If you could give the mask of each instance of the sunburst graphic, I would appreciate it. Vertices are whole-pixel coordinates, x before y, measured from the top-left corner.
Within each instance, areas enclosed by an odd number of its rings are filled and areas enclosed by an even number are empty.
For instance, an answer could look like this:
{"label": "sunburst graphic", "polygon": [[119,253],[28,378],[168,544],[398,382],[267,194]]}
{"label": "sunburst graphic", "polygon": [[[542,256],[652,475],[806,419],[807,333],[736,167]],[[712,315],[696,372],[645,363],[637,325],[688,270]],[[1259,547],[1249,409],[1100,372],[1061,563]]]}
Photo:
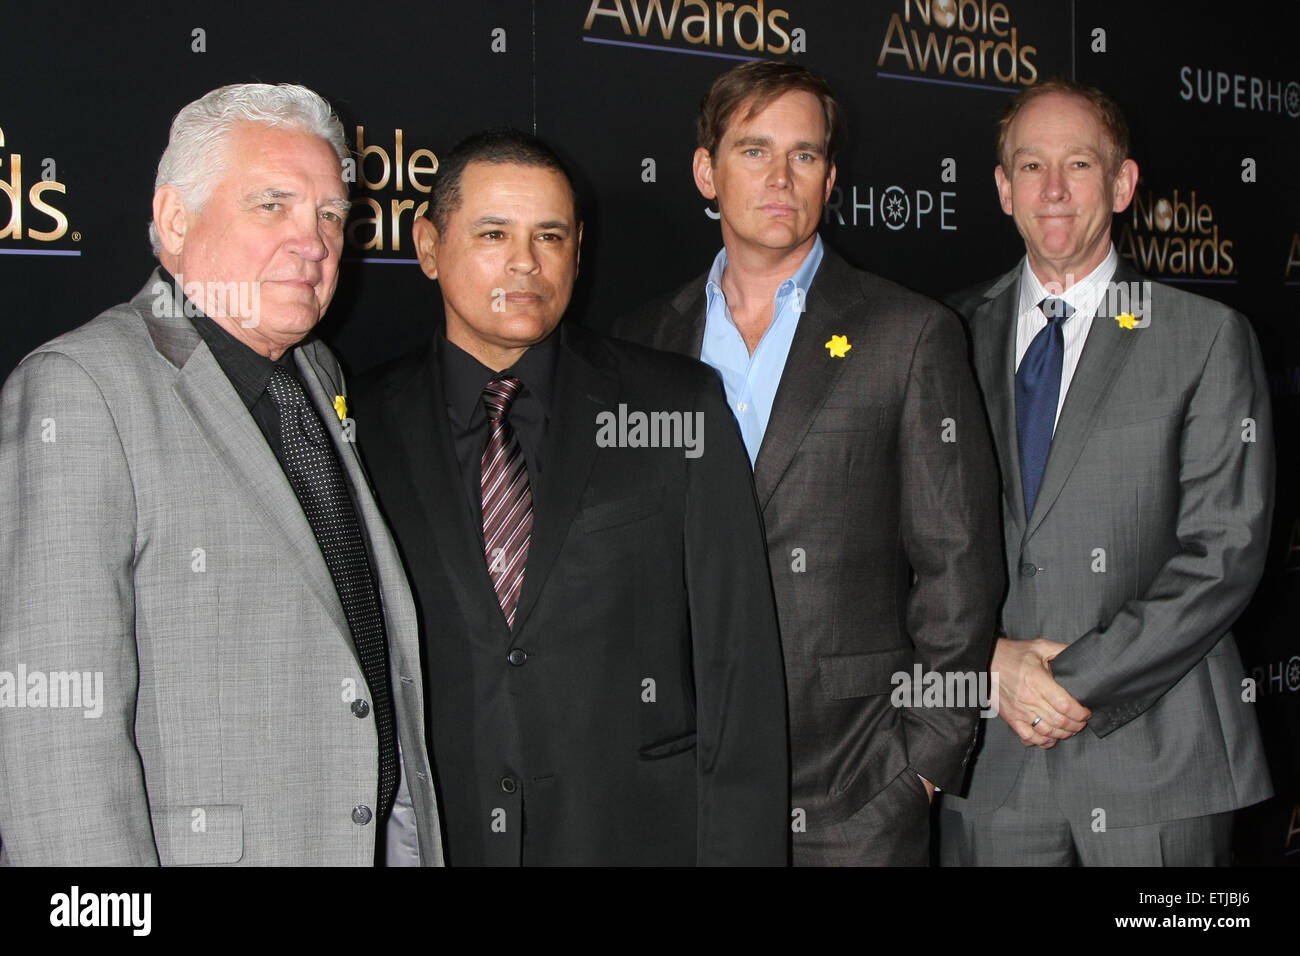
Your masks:
{"label": "sunburst graphic", "polygon": [[892,230],[902,229],[910,215],[910,203],[904,191],[899,186],[889,186],[881,196],[881,212],[886,225]]}

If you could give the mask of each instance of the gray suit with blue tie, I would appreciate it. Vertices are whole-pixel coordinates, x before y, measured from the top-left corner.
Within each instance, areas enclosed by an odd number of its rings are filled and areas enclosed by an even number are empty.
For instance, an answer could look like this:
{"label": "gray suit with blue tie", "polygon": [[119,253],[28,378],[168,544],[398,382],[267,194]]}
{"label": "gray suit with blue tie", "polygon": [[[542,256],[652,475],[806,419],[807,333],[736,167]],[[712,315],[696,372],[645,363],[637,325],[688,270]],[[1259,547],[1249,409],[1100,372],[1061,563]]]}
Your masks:
{"label": "gray suit with blue tie", "polygon": [[[1092,713],[1086,729],[1046,751],[1024,745],[1002,719],[986,720],[965,799],[945,794],[942,836],[945,863],[1070,863],[1071,850],[1033,845],[1047,813],[1061,813],[1073,834],[1075,860],[1103,863],[1211,862],[1188,849],[1137,836],[1139,828],[1224,814],[1267,798],[1272,791],[1248,684],[1231,626],[1250,598],[1263,571],[1273,502],[1272,422],[1265,373],[1254,334],[1243,316],[1216,302],[1159,283],[1150,284],[1149,324],[1127,329],[1103,302],[1092,325],[1057,423],[1033,512],[1026,514],[1017,438],[1014,377],[1020,267],[952,303],[969,320],[977,377],[986,403],[1002,476],[1003,531],[1010,587],[1001,611],[1001,632],[1012,640],[1043,638],[1070,646],[1051,662],[1052,677]],[[1122,265],[1114,280],[1131,283],[1141,278]]]}

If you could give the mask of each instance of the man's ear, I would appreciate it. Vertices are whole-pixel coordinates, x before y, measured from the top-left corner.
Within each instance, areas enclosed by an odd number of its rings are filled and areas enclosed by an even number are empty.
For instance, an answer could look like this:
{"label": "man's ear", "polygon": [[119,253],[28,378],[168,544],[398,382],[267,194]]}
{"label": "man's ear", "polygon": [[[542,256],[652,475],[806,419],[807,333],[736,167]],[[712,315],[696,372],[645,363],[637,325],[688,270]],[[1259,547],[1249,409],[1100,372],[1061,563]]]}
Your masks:
{"label": "man's ear", "polygon": [[829,200],[832,191],[837,177],[837,168],[835,163],[831,162],[829,166],[824,192],[823,200],[823,204]]}
{"label": "man's ear", "polygon": [[415,218],[412,228],[413,239],[417,258],[424,274],[431,279],[437,279],[438,275],[436,252],[436,248],[439,237],[437,229],[431,220],[423,216]]}
{"label": "man's ear", "polygon": [[711,200],[716,199],[717,193],[713,185],[713,171],[711,155],[704,147],[698,147],[694,154],[692,166],[694,180],[698,190],[707,199]]}
{"label": "man's ear", "polygon": [[583,223],[579,222],[577,226],[576,237],[575,270],[575,278],[578,273],[578,268],[580,264],[581,248],[583,229]]}
{"label": "man's ear", "polygon": [[994,174],[1003,212],[1008,215],[1013,215],[1012,182],[1000,164],[995,167]]}
{"label": "man's ear", "polygon": [[1129,205],[1135,193],[1139,176],[1139,167],[1133,159],[1125,159],[1121,165],[1116,175],[1113,186],[1113,200],[1112,211],[1116,213],[1123,212]]}
{"label": "man's ear", "polygon": [[178,192],[172,185],[164,184],[155,191],[152,206],[154,225],[159,237],[161,249],[171,256],[178,256],[182,250],[190,213],[182,202]]}

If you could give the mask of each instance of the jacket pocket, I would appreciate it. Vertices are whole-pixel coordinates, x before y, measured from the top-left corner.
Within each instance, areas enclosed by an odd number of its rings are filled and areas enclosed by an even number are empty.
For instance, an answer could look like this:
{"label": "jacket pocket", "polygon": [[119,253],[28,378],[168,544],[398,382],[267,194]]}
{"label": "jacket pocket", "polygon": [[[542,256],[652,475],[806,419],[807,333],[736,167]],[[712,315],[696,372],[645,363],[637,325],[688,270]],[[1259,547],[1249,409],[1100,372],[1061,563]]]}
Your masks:
{"label": "jacket pocket", "polygon": [[237,863],[243,856],[242,833],[242,805],[195,805],[187,806],[159,807],[150,812],[161,865],[205,865]]}
{"label": "jacket pocket", "polygon": [[677,755],[692,750],[696,747],[696,732],[692,731],[686,734],[640,748],[638,755],[641,760],[656,760]]}
{"label": "jacket pocket", "polygon": [[1183,409],[1183,399],[1177,395],[1150,401],[1129,401],[1103,406],[1094,426],[1098,430],[1107,430],[1154,421],[1181,413]]}
{"label": "jacket pocket", "polygon": [[846,406],[824,406],[817,412],[809,426],[809,432],[847,432],[874,431],[879,429],[883,411],[882,406],[871,404]]}
{"label": "jacket pocket", "polygon": [[581,512],[581,525],[585,533],[629,523],[662,511],[664,496],[663,485],[639,491],[636,495],[585,506]]}
{"label": "jacket pocket", "polygon": [[893,685],[891,679],[893,674],[902,672],[910,675],[914,660],[914,652],[908,648],[897,648],[878,652],[821,657],[818,661],[822,686],[829,699],[845,699],[877,695],[891,692]]}

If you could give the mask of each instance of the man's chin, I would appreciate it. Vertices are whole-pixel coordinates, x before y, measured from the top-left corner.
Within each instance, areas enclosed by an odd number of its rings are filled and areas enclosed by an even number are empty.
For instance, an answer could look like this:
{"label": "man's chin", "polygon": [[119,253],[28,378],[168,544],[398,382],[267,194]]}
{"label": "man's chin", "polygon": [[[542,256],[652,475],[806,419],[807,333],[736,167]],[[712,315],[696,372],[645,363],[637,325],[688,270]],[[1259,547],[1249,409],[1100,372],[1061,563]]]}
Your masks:
{"label": "man's chin", "polygon": [[241,320],[241,325],[245,328],[256,330],[269,339],[278,342],[295,342],[306,336],[318,323],[322,314],[316,307],[304,308],[294,309],[263,309],[260,313]]}
{"label": "man's chin", "polygon": [[762,244],[773,251],[792,250],[799,247],[812,238],[813,232],[802,233],[794,227],[794,223],[773,223],[764,231]]}

